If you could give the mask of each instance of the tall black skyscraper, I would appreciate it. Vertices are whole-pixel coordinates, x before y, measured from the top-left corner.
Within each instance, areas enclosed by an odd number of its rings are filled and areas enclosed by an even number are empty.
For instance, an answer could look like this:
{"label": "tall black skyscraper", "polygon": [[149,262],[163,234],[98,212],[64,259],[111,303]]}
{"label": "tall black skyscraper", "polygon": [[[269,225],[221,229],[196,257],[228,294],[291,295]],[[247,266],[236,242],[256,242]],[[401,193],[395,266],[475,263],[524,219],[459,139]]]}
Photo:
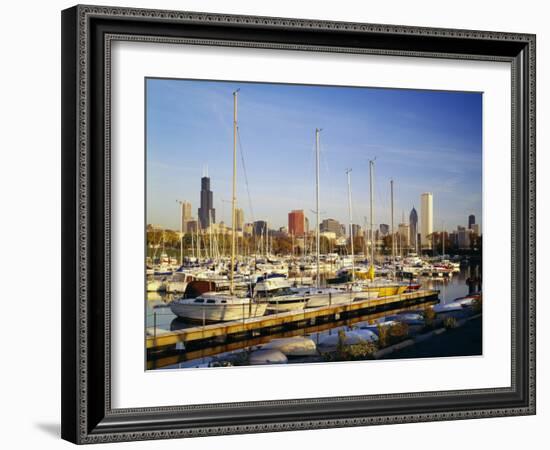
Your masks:
{"label": "tall black skyscraper", "polygon": [[201,178],[200,206],[198,209],[198,216],[201,228],[205,229],[209,227],[210,224],[216,222],[215,217],[215,210],[213,207],[213,194],[210,188],[210,178],[206,176]]}
{"label": "tall black skyscraper", "polygon": [[468,220],[468,229],[472,229],[472,225],[476,224],[475,223],[475,215],[469,215]]}
{"label": "tall black skyscraper", "polygon": [[410,239],[411,245],[415,250],[415,252],[418,252],[418,215],[414,205],[410,213],[409,220]]}

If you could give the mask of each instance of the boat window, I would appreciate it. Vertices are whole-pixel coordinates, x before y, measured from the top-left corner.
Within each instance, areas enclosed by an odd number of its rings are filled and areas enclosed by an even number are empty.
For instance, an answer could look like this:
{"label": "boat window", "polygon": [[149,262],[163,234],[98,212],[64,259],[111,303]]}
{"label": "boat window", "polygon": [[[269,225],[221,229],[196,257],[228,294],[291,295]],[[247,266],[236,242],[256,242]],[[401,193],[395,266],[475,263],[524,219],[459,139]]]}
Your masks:
{"label": "boat window", "polygon": [[227,303],[227,301],[225,300],[221,300],[221,303]]}
{"label": "boat window", "polygon": [[215,303],[215,300],[213,299],[208,299],[207,302],[208,303],[210,304]]}
{"label": "boat window", "polygon": [[197,303],[204,303],[204,299],[202,298],[196,298],[194,302]]}

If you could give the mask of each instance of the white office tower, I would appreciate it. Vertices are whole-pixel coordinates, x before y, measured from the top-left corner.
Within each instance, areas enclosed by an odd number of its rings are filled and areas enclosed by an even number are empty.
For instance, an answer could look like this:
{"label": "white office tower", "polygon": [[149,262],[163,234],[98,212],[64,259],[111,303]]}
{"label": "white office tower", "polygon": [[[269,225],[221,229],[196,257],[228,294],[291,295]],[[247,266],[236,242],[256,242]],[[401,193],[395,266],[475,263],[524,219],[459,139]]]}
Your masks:
{"label": "white office tower", "polygon": [[433,232],[433,194],[429,192],[421,194],[421,205],[420,211],[421,215],[420,220],[421,248],[424,249],[432,249],[432,244],[431,235]]}

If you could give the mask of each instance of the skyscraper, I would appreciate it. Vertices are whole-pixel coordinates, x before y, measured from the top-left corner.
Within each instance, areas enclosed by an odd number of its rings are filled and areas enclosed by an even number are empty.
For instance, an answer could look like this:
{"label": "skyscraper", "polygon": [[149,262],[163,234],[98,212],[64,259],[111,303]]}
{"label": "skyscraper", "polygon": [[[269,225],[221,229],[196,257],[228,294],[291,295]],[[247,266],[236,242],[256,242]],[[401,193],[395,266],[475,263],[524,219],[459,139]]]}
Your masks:
{"label": "skyscraper", "polygon": [[[337,237],[338,237],[344,234],[342,229],[342,225],[336,220],[331,218],[327,218],[322,221],[320,225],[320,232],[334,232]],[[344,232],[345,230],[345,225],[344,227]]]}
{"label": "skyscraper", "polygon": [[192,217],[191,213],[192,207],[191,203],[186,201],[182,201],[184,202],[181,202],[181,228],[180,232],[185,233],[189,232],[188,227],[189,222],[193,220]]}
{"label": "skyscraper", "polygon": [[414,206],[411,211],[409,218],[410,242],[415,252],[418,252],[418,241],[417,237],[418,231],[418,215],[416,210]]}
{"label": "skyscraper", "polygon": [[242,208],[236,208],[235,211],[235,229],[239,231],[242,231],[244,226],[244,212]]}
{"label": "skyscraper", "polygon": [[258,220],[253,223],[253,234],[258,237],[262,236],[267,233],[268,228],[268,224],[266,221],[262,220]]}
{"label": "skyscraper", "polygon": [[433,194],[429,192],[424,192],[426,193],[421,194],[421,221],[420,225],[421,243],[422,248],[428,249],[432,248],[431,236],[430,236],[433,232]]}
{"label": "skyscraper", "polygon": [[396,243],[398,248],[404,249],[408,249],[410,246],[410,225],[406,223],[402,223],[398,224],[398,238]]}
{"label": "skyscraper", "polygon": [[457,230],[457,237],[458,245],[459,249],[469,249],[471,244],[471,242],[472,230],[466,228],[458,225]]}
{"label": "skyscraper", "polygon": [[201,179],[200,206],[198,209],[198,216],[200,225],[202,229],[207,229],[211,223],[215,223],[215,210],[213,207],[213,194],[210,188],[210,178],[207,176],[203,176]]}
{"label": "skyscraper", "polygon": [[305,219],[303,210],[294,210],[288,213],[288,231],[291,235],[298,236],[302,236],[305,231]]}
{"label": "skyscraper", "polygon": [[469,215],[468,220],[468,229],[472,229],[473,225],[476,223],[475,220],[475,215],[471,214],[473,215]]}

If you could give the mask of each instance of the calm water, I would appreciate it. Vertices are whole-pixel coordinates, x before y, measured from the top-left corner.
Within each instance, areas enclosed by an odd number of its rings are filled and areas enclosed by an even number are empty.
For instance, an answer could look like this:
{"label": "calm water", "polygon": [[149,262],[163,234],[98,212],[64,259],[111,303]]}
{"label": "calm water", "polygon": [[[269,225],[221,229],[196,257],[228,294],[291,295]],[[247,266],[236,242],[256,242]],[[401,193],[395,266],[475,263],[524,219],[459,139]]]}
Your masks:
{"label": "calm water", "polygon": [[[173,314],[168,306],[173,297],[171,294],[159,293],[148,293],[146,305],[146,326],[168,331],[197,326],[196,324],[188,324]],[[441,303],[447,303],[459,297],[469,294],[469,287],[466,280],[479,274],[480,270],[479,266],[462,267],[460,272],[454,273],[451,278],[437,279],[432,279],[421,277],[419,281],[423,288],[440,290],[439,298]],[[276,337],[307,335],[316,341],[325,336],[336,333],[343,328],[347,328],[353,323],[373,318],[372,314],[368,316],[358,317],[351,320],[335,322],[321,326],[313,326],[306,330],[293,330],[274,336],[253,339],[243,342],[238,351],[251,346],[258,345]],[[158,368],[174,368],[195,367],[206,365],[213,360],[214,355],[218,357],[229,353],[225,344],[217,347],[193,352],[180,358],[190,360],[175,362],[173,357],[166,359],[164,364],[159,360]],[[381,313],[387,315],[393,314],[397,310]],[[418,309],[418,305],[407,309]]]}

